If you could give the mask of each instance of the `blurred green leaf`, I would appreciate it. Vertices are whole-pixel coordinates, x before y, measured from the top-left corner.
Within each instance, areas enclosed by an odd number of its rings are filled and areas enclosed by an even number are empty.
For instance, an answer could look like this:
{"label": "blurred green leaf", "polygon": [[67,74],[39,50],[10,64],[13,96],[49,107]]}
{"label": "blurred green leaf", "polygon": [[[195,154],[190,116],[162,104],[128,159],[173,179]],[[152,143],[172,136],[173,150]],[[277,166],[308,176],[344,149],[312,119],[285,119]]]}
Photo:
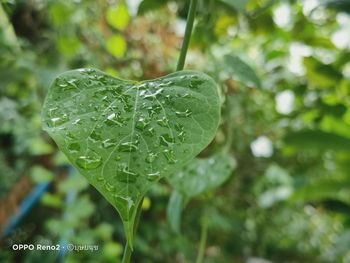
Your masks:
{"label": "blurred green leaf", "polygon": [[305,57],[303,62],[306,69],[307,74],[309,82],[313,83],[316,87],[327,88],[333,87],[336,86],[337,82],[342,78],[342,74],[333,67],[332,65],[324,64],[313,57]]}
{"label": "blurred green leaf", "polygon": [[238,0],[240,1],[232,0],[218,0],[218,1],[228,5],[230,7],[240,12],[244,12],[248,2],[248,0]]}
{"label": "blurred green leaf", "polygon": [[169,200],[167,208],[167,218],[172,230],[176,233],[180,233],[181,217],[184,203],[183,196],[179,193],[177,191],[173,191],[169,199]]}
{"label": "blurred green leaf", "polygon": [[325,2],[325,6],[329,8],[335,9],[338,12],[343,12],[350,13],[350,4],[348,0],[333,0]]}
{"label": "blurred green leaf", "polygon": [[323,151],[328,150],[343,151],[350,152],[350,139],[333,133],[330,133],[319,130],[301,130],[303,131],[294,132],[287,134],[284,140],[287,145],[293,148],[300,150],[318,150]]}
{"label": "blurred green leaf", "polygon": [[53,178],[54,176],[52,172],[40,166],[35,166],[31,168],[31,179],[36,183],[43,183],[50,182]]}
{"label": "blurred green leaf", "polygon": [[129,23],[130,19],[127,6],[124,4],[119,4],[116,6],[108,8],[106,16],[108,23],[116,29],[123,31]]}
{"label": "blurred green leaf", "polygon": [[55,208],[59,208],[62,207],[63,202],[62,197],[56,194],[56,195],[50,193],[46,193],[42,196],[41,201],[42,203],[47,206]]}
{"label": "blurred green leaf", "polygon": [[[13,49],[18,52],[19,52],[19,43],[15,33],[14,29],[7,16],[1,4],[0,5],[0,51],[3,49],[1,48],[5,43],[8,50],[9,49]],[[5,53],[5,50],[1,51]]]}
{"label": "blurred green leaf", "polygon": [[167,178],[172,187],[184,196],[187,200],[191,198],[207,191],[215,189],[226,181],[232,173],[232,172],[235,167],[235,161],[231,157],[226,154],[219,153],[212,156],[213,157],[202,159],[195,159],[185,166],[182,170],[171,177]]}
{"label": "blurred green leaf", "polygon": [[58,39],[57,43],[59,51],[66,57],[69,58],[73,57],[77,52],[81,46],[81,44],[78,38],[77,37],[69,36],[60,36]]}
{"label": "blurred green leaf", "polygon": [[292,179],[286,170],[275,164],[269,166],[265,173],[265,175],[259,179],[254,187],[258,197],[258,202],[261,207],[266,208],[270,207],[276,203],[287,199],[293,192],[293,183]]}
{"label": "blurred green leaf", "polygon": [[54,25],[59,26],[68,22],[70,17],[73,13],[74,12],[69,2],[65,1],[54,1],[50,7],[49,9],[49,13],[51,20]]}
{"label": "blurred green leaf", "polygon": [[54,150],[55,149],[42,138],[40,137],[34,137],[36,138],[31,138],[29,141],[29,150],[32,155],[44,155],[52,153]]}
{"label": "blurred green leaf", "polygon": [[259,78],[256,74],[254,70],[247,64],[238,57],[234,55],[225,55],[224,60],[225,71],[232,75],[232,78],[241,82],[248,86],[262,87],[261,86],[261,82]]}
{"label": "blurred green leaf", "polygon": [[161,8],[162,7],[166,5],[169,0],[143,0],[140,4],[138,8],[138,15],[142,15],[147,12],[150,11]]}
{"label": "blurred green leaf", "polygon": [[290,199],[292,201],[301,201],[305,202],[312,201],[320,201],[328,199],[334,199],[339,200],[347,204],[350,204],[350,180],[342,180],[336,179],[329,178],[325,179],[320,179],[314,182],[309,183],[301,187],[294,192]]}
{"label": "blurred green leaf", "polygon": [[106,45],[107,49],[111,54],[117,58],[119,58],[123,57],[127,49],[127,44],[125,39],[122,35],[118,34],[119,35],[114,35],[108,39],[107,40]]}

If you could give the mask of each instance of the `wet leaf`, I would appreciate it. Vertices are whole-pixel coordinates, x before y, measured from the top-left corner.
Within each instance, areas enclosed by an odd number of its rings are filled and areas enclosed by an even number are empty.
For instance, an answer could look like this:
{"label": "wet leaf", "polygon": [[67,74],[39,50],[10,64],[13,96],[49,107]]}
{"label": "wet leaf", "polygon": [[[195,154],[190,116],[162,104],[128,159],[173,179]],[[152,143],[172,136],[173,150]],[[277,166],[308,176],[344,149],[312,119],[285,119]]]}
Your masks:
{"label": "wet leaf", "polygon": [[117,209],[122,219],[129,244],[132,245],[134,221],[138,204],[149,188],[163,176],[170,177],[208,145],[213,138],[219,122],[220,108],[216,83],[208,76],[202,73],[193,71],[182,71],[154,80],[140,82],[117,79],[95,69],[80,69],[64,73],[56,78],[50,88],[44,104],[42,115],[43,126],[71,162],[106,199]]}
{"label": "wet leaf", "polygon": [[168,178],[168,180],[173,187],[180,193],[185,197],[185,200],[198,195],[209,190],[212,190],[216,188],[229,178],[235,166],[235,162],[230,156],[220,153],[221,154],[216,154],[209,158],[203,159],[196,159],[192,161],[187,165],[180,171],[173,176]]}
{"label": "wet leaf", "polygon": [[192,197],[194,197],[208,191],[215,189],[227,180],[231,174],[235,166],[234,160],[226,154],[218,153],[209,158],[201,159],[195,159],[188,164],[180,171],[173,176],[169,177],[168,180],[173,187],[175,189],[170,197],[167,209],[167,215],[170,226],[175,233],[179,233],[180,229],[182,212],[186,205]]}

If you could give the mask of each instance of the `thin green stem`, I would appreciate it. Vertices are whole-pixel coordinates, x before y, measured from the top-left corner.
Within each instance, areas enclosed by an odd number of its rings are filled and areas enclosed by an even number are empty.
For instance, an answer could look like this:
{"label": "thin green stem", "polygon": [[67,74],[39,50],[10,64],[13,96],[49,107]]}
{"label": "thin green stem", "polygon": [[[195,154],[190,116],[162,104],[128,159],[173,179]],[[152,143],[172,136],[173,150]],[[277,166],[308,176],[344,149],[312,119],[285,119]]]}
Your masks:
{"label": "thin green stem", "polygon": [[128,242],[127,242],[125,246],[124,251],[122,262],[123,263],[129,263],[131,258],[132,250],[129,245]]}
{"label": "thin green stem", "polygon": [[192,32],[195,17],[198,0],[191,0],[190,3],[189,13],[188,14],[186,26],[185,33],[182,46],[179,57],[177,67],[177,71],[179,71],[183,70],[185,62],[187,52]]}
{"label": "thin green stem", "polygon": [[205,209],[202,220],[201,227],[201,233],[199,250],[197,256],[196,263],[202,263],[204,258],[205,250],[207,241],[208,229],[208,213],[206,209]]}
{"label": "thin green stem", "polygon": [[[130,263],[131,256],[133,251],[128,242],[127,241],[124,249],[124,253],[123,256],[122,263]],[[137,210],[135,218],[134,228],[134,232],[133,234],[135,237],[136,233],[136,230],[138,226],[140,220],[142,209],[143,198],[144,199],[143,197],[139,204]]]}

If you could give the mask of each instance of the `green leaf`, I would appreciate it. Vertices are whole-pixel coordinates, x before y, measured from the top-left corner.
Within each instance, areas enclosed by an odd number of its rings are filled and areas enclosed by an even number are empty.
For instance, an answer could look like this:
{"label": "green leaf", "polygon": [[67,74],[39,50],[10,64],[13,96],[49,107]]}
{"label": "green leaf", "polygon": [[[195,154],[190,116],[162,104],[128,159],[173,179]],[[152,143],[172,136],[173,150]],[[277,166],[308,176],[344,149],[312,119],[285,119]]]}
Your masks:
{"label": "green leaf", "polygon": [[167,208],[167,217],[169,222],[172,229],[175,233],[180,233],[181,216],[183,208],[183,196],[179,193],[177,191],[173,191],[169,199],[169,202]]}
{"label": "green leaf", "polygon": [[127,6],[125,4],[121,4],[115,7],[112,7],[107,10],[106,18],[108,23],[115,28],[119,30],[124,30],[129,23],[130,19]]}
{"label": "green leaf", "polygon": [[138,15],[142,15],[147,12],[149,11],[158,9],[165,6],[169,0],[143,0],[140,4],[138,8]]}
{"label": "green leaf", "polygon": [[326,151],[324,150],[346,151],[350,151],[350,139],[333,133],[330,133],[319,130],[302,130],[302,131],[290,133],[284,138],[284,140],[288,146],[297,149],[303,149],[307,150],[308,149]]}
{"label": "green leaf", "polygon": [[349,188],[350,182],[348,179],[344,179],[340,180],[336,178],[324,178],[326,179],[321,179],[314,182],[309,183],[303,186],[293,193],[290,199],[292,201],[304,201],[302,202],[311,201],[320,201],[325,200],[330,198],[334,199],[339,200],[347,204],[350,204],[350,193]]}
{"label": "green leaf", "polygon": [[114,56],[117,58],[119,58],[123,57],[125,53],[127,48],[127,44],[124,37],[122,35],[118,34],[116,34],[109,38],[106,42],[106,47],[109,52]]}
{"label": "green leaf", "polygon": [[347,0],[330,0],[332,1],[327,1],[325,4],[326,7],[334,9],[338,12],[343,12],[350,13],[350,2]]}
{"label": "green leaf", "polygon": [[308,78],[308,81],[313,84],[317,87],[324,88],[333,88],[342,78],[342,74],[330,64],[324,64],[315,58],[313,57],[306,57],[303,59],[303,63],[306,69],[306,74]]}
{"label": "green leaf", "polygon": [[233,55],[228,55],[224,56],[224,63],[225,69],[228,73],[233,75],[232,77],[248,86],[252,86],[259,87],[261,86],[261,82],[259,78],[256,74],[254,70],[247,64],[238,57]]}
{"label": "green leaf", "polygon": [[235,166],[235,163],[232,158],[227,155],[220,153],[221,154],[216,154],[209,158],[203,159],[196,159],[191,162],[175,175],[167,179],[173,187],[187,199],[196,196],[209,190],[213,190],[219,186],[228,179],[232,172]]}
{"label": "green leaf", "polygon": [[54,179],[53,173],[46,169],[40,166],[37,166],[37,165],[31,168],[31,178],[33,182],[38,183],[44,183],[52,181],[53,177]]}
{"label": "green leaf", "polygon": [[218,0],[218,1],[223,3],[236,10],[240,12],[244,12],[246,8],[246,6],[248,2],[248,0],[242,0],[238,1],[234,0]]}
{"label": "green leaf", "polygon": [[132,246],[135,215],[140,201],[150,187],[163,176],[170,177],[208,145],[213,138],[219,123],[220,107],[217,86],[213,79],[203,73],[192,71],[181,71],[154,80],[138,82],[115,78],[95,69],[80,69],[64,73],[56,78],[50,88],[45,101],[42,114],[43,127],[55,141],[60,148],[79,171],[118,211],[123,222],[129,245]]}

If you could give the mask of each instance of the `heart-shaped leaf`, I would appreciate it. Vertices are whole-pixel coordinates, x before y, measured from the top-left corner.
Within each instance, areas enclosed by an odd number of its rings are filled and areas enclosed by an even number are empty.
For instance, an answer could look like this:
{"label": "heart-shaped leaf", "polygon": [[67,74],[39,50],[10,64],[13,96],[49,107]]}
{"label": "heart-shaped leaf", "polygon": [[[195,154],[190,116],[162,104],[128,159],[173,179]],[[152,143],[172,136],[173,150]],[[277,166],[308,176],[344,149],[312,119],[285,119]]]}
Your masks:
{"label": "heart-shaped leaf", "polygon": [[129,244],[132,248],[134,223],[138,204],[150,186],[163,177],[173,174],[205,148],[213,138],[219,122],[220,108],[216,82],[205,74],[193,71],[181,71],[153,80],[140,82],[117,79],[95,69],[80,69],[64,73],[55,79],[49,90],[44,104],[42,117],[43,126],[72,163],[105,198],[117,209],[122,219]]}

